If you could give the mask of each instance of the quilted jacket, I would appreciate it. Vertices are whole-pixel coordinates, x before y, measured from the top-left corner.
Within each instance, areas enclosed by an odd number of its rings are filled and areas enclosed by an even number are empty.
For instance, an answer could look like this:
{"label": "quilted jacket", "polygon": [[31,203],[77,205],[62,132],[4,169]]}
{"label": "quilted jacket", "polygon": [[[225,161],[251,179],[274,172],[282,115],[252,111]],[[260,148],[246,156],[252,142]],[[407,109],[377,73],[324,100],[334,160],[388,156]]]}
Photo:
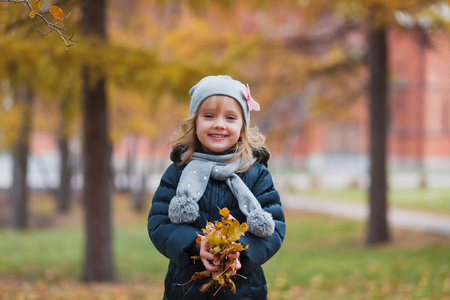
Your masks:
{"label": "quilted jacket", "polygon": [[179,160],[179,155],[172,153],[171,157],[175,162],[170,165],[162,177],[160,184],[154,195],[148,218],[148,232],[151,240],[157,249],[170,260],[165,280],[165,291],[163,299],[174,300],[228,299],[239,300],[262,300],[267,299],[267,289],[265,277],[261,266],[280,249],[286,230],[279,194],[275,189],[267,165],[268,156],[259,158],[259,162],[255,163],[249,171],[238,174],[253,193],[260,203],[263,209],[271,213],[275,222],[275,232],[270,236],[263,238],[254,235],[248,232],[239,240],[244,246],[248,244],[250,248],[242,252],[240,257],[242,266],[238,273],[246,277],[237,276],[233,277],[236,287],[236,293],[231,292],[228,288],[223,288],[214,296],[215,289],[211,289],[211,293],[203,293],[198,289],[206,282],[207,278],[189,282],[193,273],[204,270],[201,260],[194,263],[190,256],[199,255],[195,248],[196,232],[200,233],[208,221],[213,222],[221,219],[218,208],[227,207],[232,215],[242,223],[246,221],[246,217],[239,209],[237,201],[224,181],[210,180],[203,196],[199,201],[199,218],[191,224],[173,224],[168,217],[168,209],[170,201],[176,194],[176,190],[183,168],[176,165]]}

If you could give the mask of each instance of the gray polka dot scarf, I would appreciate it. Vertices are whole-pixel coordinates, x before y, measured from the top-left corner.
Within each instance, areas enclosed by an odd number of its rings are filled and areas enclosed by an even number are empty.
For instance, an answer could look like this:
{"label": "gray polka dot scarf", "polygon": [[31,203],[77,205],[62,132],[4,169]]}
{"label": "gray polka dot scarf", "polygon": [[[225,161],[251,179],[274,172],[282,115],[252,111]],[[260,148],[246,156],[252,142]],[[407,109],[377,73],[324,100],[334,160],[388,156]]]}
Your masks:
{"label": "gray polka dot scarf", "polygon": [[225,181],[238,202],[239,207],[242,212],[247,218],[248,231],[260,237],[265,237],[273,234],[275,225],[271,214],[263,210],[260,204],[253,194],[246,185],[236,173],[241,165],[241,160],[237,159],[231,163],[227,163],[232,159],[234,154],[217,155],[195,152],[190,161],[183,171],[176,191],[176,195],[171,201],[169,207],[169,218],[174,223],[181,224],[183,223],[188,224],[194,222],[199,216],[198,212],[199,208],[197,203],[203,195],[210,178],[221,181]]}

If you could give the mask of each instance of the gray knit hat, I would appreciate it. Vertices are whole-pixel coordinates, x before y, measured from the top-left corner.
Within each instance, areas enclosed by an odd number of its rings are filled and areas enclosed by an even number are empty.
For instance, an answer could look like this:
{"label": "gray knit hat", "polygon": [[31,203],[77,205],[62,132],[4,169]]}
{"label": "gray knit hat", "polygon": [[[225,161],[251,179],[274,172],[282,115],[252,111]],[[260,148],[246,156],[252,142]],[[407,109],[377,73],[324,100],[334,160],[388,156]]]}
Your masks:
{"label": "gray knit hat", "polygon": [[191,99],[189,113],[189,117],[192,117],[198,110],[203,101],[207,98],[214,95],[224,95],[235,99],[240,105],[242,109],[246,126],[249,127],[250,121],[250,111],[253,110],[259,111],[259,104],[251,98],[249,87],[247,87],[239,81],[233,79],[229,76],[225,75],[220,75],[216,76],[208,76],[199,81],[190,91]]}

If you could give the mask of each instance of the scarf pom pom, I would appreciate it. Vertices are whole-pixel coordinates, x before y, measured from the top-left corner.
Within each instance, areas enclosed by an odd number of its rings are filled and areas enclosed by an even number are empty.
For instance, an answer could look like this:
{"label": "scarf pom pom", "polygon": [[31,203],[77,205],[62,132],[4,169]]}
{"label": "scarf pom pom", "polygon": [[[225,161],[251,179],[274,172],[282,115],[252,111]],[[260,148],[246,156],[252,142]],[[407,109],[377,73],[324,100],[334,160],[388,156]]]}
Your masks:
{"label": "scarf pom pom", "polygon": [[175,196],[171,200],[168,211],[169,217],[172,223],[181,224],[188,224],[194,222],[199,216],[198,212],[199,210],[198,204],[194,201],[188,198]]}
{"label": "scarf pom pom", "polygon": [[265,237],[269,236],[273,234],[275,229],[275,224],[271,214],[267,212],[262,209],[254,209],[247,217],[248,231],[260,237]]}

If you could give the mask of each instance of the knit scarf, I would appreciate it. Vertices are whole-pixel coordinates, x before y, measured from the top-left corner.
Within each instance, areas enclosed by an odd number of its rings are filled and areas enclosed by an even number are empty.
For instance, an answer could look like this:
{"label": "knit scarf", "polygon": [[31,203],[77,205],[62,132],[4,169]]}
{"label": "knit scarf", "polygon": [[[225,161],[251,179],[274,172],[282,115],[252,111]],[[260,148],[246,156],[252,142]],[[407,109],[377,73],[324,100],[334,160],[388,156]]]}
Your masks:
{"label": "knit scarf", "polygon": [[[197,202],[202,198],[210,178],[225,182],[238,202],[239,209],[247,218],[248,231],[258,236],[263,237],[271,235],[274,231],[275,224],[270,213],[264,211],[256,198],[239,176],[236,173],[241,166],[241,158],[237,159],[230,163],[228,162],[233,159],[234,154],[218,155],[194,152],[191,160],[183,170],[180,179],[176,192],[176,196],[171,200],[169,207],[169,218],[174,223],[181,224],[183,223],[188,224],[194,222],[199,216],[199,208]],[[245,164],[241,167],[246,168],[249,164]]]}

